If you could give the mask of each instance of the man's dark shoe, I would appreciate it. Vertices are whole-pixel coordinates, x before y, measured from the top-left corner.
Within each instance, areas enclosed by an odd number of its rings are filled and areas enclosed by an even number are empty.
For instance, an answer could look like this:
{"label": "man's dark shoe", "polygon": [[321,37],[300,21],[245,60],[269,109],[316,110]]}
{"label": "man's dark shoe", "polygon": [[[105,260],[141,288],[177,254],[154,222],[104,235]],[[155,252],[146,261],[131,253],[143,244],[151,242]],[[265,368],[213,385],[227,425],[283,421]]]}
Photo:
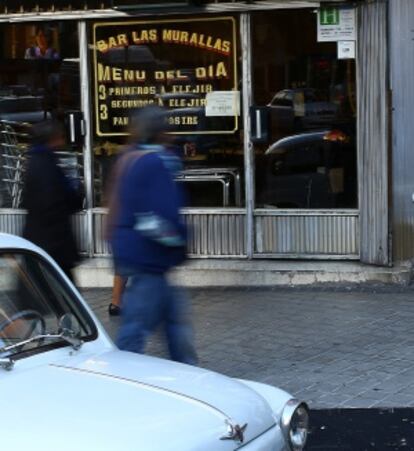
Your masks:
{"label": "man's dark shoe", "polygon": [[118,306],[114,304],[110,303],[108,308],[108,312],[110,316],[120,316],[121,314],[121,308]]}

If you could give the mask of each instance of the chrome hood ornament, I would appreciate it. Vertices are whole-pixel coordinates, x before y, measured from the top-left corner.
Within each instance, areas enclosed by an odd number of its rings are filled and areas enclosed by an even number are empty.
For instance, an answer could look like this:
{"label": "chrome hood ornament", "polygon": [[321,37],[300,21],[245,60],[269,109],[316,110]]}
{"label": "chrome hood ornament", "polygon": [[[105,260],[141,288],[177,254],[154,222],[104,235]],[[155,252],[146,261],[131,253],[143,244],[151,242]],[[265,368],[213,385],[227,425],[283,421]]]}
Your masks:
{"label": "chrome hood ornament", "polygon": [[244,434],[246,430],[248,425],[247,423],[242,426],[235,424],[228,420],[226,420],[226,424],[228,428],[228,430],[227,434],[221,437],[220,440],[231,440],[236,441],[242,443],[244,442]]}

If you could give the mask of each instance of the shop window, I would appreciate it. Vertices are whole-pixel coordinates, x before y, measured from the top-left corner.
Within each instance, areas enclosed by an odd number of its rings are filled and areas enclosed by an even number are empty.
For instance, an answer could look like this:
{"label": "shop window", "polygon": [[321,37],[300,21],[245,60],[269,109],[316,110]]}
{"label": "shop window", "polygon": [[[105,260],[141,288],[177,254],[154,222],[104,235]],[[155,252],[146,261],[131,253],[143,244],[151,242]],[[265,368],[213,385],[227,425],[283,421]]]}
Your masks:
{"label": "shop window", "polygon": [[[68,112],[80,109],[79,71],[77,25],[66,21],[57,23],[7,24],[0,26],[2,41],[0,48],[0,208],[19,208],[21,204],[21,190],[27,149],[30,145],[30,131],[37,123],[46,119],[56,119],[64,122]],[[70,177],[83,178],[82,159],[82,149],[75,146],[68,146],[58,152],[60,163]]]}
{"label": "shop window", "polygon": [[269,122],[269,141],[255,146],[256,208],[296,208],[300,209],[357,208],[357,178],[355,82],[355,60],[337,60],[337,43],[318,43],[316,14],[310,10],[287,10],[253,14],[253,50],[254,100],[256,105],[267,107]]}
{"label": "shop window", "polygon": [[240,112],[240,95],[237,26],[236,20],[232,17],[178,18],[174,19],[152,20],[117,23],[99,23],[92,26],[90,39],[92,68],[94,75],[94,152],[95,206],[105,205],[104,193],[107,188],[108,176],[119,152],[128,146],[128,119],[133,110],[152,104],[163,106],[168,110],[168,119],[172,141],[171,148],[183,159],[184,169],[176,178],[186,189],[189,207],[241,207],[244,202],[244,175]]}

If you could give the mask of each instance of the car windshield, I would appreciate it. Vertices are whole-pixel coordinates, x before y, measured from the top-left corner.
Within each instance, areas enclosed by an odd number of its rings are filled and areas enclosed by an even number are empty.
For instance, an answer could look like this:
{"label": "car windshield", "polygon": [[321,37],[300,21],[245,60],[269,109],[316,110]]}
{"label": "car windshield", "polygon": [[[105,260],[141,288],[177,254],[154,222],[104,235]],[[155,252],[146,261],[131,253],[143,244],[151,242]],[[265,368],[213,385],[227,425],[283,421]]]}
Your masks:
{"label": "car windshield", "polygon": [[[95,334],[95,328],[94,323],[70,289],[55,269],[44,259],[34,254],[27,252],[8,252],[0,254],[0,350],[38,335],[53,334],[59,333],[59,321],[63,316],[68,314],[75,319],[78,326],[77,332],[80,339],[85,340],[91,339]],[[23,346],[14,347],[8,351],[2,353],[1,357],[13,355],[50,349],[50,346],[68,345],[64,340],[57,340],[53,342],[39,339],[28,343]]]}

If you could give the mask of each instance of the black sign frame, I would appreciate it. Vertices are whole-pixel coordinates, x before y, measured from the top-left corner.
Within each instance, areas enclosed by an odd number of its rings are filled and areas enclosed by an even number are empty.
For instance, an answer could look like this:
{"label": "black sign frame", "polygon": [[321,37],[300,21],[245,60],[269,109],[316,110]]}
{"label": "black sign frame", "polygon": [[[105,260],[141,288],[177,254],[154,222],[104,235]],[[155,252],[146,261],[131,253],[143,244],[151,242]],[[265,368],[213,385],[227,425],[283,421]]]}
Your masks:
{"label": "black sign frame", "polygon": [[[128,133],[124,130],[108,130],[102,127],[101,113],[100,109],[107,110],[102,102],[106,101],[100,94],[100,90],[105,90],[102,86],[102,65],[99,69],[100,59],[103,52],[99,39],[98,32],[104,28],[108,30],[113,29],[122,35],[122,29],[127,30],[134,26],[138,27],[165,26],[173,26],[177,27],[183,24],[205,23],[214,22],[227,21],[231,26],[231,51],[228,57],[231,62],[231,73],[229,77],[229,87],[225,90],[238,91],[238,73],[237,46],[238,46],[236,29],[237,25],[236,18],[232,16],[216,16],[212,17],[204,17],[165,19],[158,19],[127,21],[103,22],[93,24],[93,46],[94,97],[95,115],[95,134],[100,137],[106,137],[127,136]],[[225,119],[232,121],[232,125],[222,129],[201,129],[193,130],[188,128],[182,131],[178,130],[173,130],[170,134],[179,135],[200,135],[223,134],[233,134],[239,129],[239,116],[235,115]],[[100,68],[100,74],[97,72]]]}

